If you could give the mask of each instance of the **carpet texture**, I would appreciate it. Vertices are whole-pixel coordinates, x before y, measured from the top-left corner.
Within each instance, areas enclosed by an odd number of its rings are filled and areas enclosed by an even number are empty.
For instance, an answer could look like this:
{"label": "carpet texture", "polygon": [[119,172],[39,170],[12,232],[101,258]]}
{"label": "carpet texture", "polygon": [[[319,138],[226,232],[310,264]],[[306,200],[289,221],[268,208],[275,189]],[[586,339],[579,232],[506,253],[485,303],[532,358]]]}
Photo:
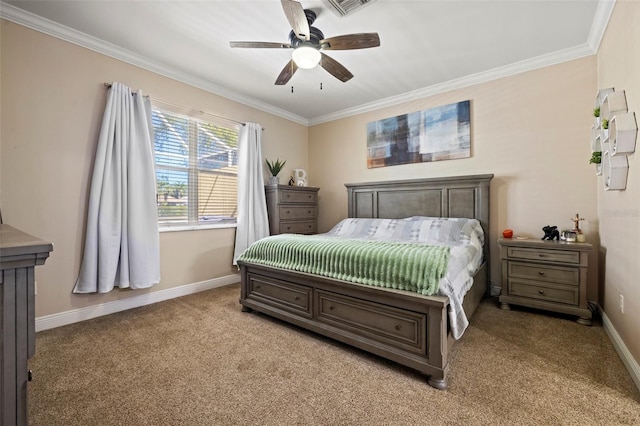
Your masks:
{"label": "carpet texture", "polygon": [[525,309],[499,310],[495,298],[482,301],[466,332],[450,354],[449,390],[441,392],[428,386],[424,377],[414,371],[256,313],[241,313],[239,302],[239,285],[233,285],[38,333],[36,337],[36,354],[29,362],[35,378],[29,385],[29,414],[31,426],[74,425],[406,425],[597,425],[640,424],[640,395],[600,324],[585,328],[569,318]]}

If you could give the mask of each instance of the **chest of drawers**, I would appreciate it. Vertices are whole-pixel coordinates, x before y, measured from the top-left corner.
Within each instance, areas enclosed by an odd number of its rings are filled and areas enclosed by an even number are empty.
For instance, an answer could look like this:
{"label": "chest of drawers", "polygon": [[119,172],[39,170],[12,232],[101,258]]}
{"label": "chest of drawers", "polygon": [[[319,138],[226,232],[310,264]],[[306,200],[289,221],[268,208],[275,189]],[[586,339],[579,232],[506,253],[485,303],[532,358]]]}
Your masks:
{"label": "chest of drawers", "polygon": [[524,306],[578,316],[578,323],[591,326],[592,312],[588,309],[587,290],[588,254],[592,247],[589,243],[569,243],[558,241],[499,239],[502,287],[499,299],[502,309],[509,309],[511,304]]}
{"label": "chest of drawers", "polygon": [[275,235],[284,233],[313,234],[317,233],[317,227],[318,199],[317,195],[319,188],[282,185],[267,185],[265,188],[269,221],[270,234]]}

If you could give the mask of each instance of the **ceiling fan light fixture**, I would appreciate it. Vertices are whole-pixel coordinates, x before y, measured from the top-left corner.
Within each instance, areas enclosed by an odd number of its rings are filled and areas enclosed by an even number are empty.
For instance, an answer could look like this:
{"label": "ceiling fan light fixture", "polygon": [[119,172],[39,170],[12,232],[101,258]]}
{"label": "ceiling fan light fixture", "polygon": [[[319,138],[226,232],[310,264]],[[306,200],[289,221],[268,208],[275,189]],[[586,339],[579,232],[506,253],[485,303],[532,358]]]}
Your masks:
{"label": "ceiling fan light fixture", "polygon": [[320,61],[321,57],[319,50],[314,47],[306,45],[298,47],[292,52],[292,58],[293,60],[299,68],[307,69],[311,69],[318,65]]}

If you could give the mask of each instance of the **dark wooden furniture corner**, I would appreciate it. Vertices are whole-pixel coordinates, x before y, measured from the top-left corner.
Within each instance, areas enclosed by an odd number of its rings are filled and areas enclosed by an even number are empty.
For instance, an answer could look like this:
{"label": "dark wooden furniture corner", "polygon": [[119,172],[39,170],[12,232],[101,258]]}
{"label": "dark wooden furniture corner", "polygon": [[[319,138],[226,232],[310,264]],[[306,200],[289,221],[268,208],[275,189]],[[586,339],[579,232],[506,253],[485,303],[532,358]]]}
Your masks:
{"label": "dark wooden furniture corner", "polygon": [[27,410],[27,384],[31,375],[26,361],[35,354],[35,289],[34,266],[43,265],[53,248],[52,244],[38,239],[5,224],[0,224],[0,329],[2,333],[0,340],[0,426],[28,425]]}

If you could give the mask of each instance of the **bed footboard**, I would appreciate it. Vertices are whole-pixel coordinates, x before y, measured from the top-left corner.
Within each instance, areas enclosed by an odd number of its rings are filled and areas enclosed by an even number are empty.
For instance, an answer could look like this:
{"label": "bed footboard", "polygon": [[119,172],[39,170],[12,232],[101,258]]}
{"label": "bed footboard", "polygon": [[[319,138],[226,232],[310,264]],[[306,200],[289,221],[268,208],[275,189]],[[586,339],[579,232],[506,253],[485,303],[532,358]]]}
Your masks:
{"label": "bed footboard", "polygon": [[449,302],[448,298],[439,296],[424,296],[400,290],[384,289],[253,264],[238,262],[241,270],[241,303],[244,311],[255,310],[412,368],[428,376],[428,384],[439,389],[447,389],[448,354],[447,313]]}

